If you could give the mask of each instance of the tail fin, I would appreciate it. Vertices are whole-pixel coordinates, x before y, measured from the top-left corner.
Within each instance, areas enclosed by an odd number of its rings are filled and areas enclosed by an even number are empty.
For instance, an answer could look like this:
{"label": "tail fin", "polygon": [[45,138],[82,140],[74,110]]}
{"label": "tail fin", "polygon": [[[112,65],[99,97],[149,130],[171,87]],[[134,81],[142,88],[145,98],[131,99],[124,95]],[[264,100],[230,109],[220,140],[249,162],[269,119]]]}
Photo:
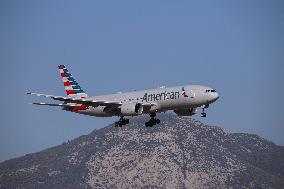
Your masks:
{"label": "tail fin", "polygon": [[86,97],[88,96],[79,85],[73,77],[71,73],[69,73],[69,72],[65,66],[66,65],[59,65],[58,68],[62,78],[66,92],[68,96],[77,96]]}

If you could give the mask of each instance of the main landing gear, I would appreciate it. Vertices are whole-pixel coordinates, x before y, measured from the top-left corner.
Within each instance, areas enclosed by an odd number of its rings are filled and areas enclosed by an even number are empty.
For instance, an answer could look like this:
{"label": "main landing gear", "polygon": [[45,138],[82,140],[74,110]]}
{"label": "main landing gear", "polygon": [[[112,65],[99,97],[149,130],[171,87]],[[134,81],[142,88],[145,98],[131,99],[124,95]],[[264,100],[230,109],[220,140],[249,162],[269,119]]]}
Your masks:
{"label": "main landing gear", "polygon": [[115,123],[115,127],[123,127],[121,126],[125,125],[129,124],[129,119],[125,119],[122,115],[120,119],[120,120],[116,122]]}
{"label": "main landing gear", "polygon": [[155,118],[156,117],[156,113],[151,113],[150,116],[151,117],[149,121],[145,123],[145,126],[148,127],[152,127],[152,126],[160,123],[160,120]]}

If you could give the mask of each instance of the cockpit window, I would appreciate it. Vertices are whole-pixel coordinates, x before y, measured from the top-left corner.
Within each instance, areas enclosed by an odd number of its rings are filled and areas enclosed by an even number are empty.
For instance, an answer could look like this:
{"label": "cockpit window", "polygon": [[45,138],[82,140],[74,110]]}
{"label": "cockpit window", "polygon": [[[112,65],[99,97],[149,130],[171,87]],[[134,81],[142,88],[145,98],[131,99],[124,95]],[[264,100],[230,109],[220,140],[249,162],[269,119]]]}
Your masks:
{"label": "cockpit window", "polygon": [[216,90],[206,90],[205,92],[207,93],[208,92],[216,92]]}

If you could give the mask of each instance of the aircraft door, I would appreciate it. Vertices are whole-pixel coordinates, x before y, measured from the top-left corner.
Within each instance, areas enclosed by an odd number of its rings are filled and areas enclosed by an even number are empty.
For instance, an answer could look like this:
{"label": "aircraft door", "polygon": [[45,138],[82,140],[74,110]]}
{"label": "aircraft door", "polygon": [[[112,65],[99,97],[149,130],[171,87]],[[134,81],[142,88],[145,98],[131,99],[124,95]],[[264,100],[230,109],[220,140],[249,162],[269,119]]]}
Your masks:
{"label": "aircraft door", "polygon": [[190,98],[194,98],[195,96],[195,94],[193,90],[191,88],[189,91],[189,96]]}

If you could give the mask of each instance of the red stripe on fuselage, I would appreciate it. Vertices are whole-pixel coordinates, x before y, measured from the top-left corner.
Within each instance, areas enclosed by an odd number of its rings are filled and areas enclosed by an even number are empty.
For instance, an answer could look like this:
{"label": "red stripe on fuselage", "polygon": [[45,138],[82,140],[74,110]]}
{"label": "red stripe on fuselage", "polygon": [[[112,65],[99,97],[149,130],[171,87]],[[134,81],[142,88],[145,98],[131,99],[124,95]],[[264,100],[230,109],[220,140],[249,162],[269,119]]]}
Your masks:
{"label": "red stripe on fuselage", "polygon": [[89,107],[86,105],[82,104],[77,106],[76,106],[70,110],[70,111],[74,112],[80,110],[85,110]]}

